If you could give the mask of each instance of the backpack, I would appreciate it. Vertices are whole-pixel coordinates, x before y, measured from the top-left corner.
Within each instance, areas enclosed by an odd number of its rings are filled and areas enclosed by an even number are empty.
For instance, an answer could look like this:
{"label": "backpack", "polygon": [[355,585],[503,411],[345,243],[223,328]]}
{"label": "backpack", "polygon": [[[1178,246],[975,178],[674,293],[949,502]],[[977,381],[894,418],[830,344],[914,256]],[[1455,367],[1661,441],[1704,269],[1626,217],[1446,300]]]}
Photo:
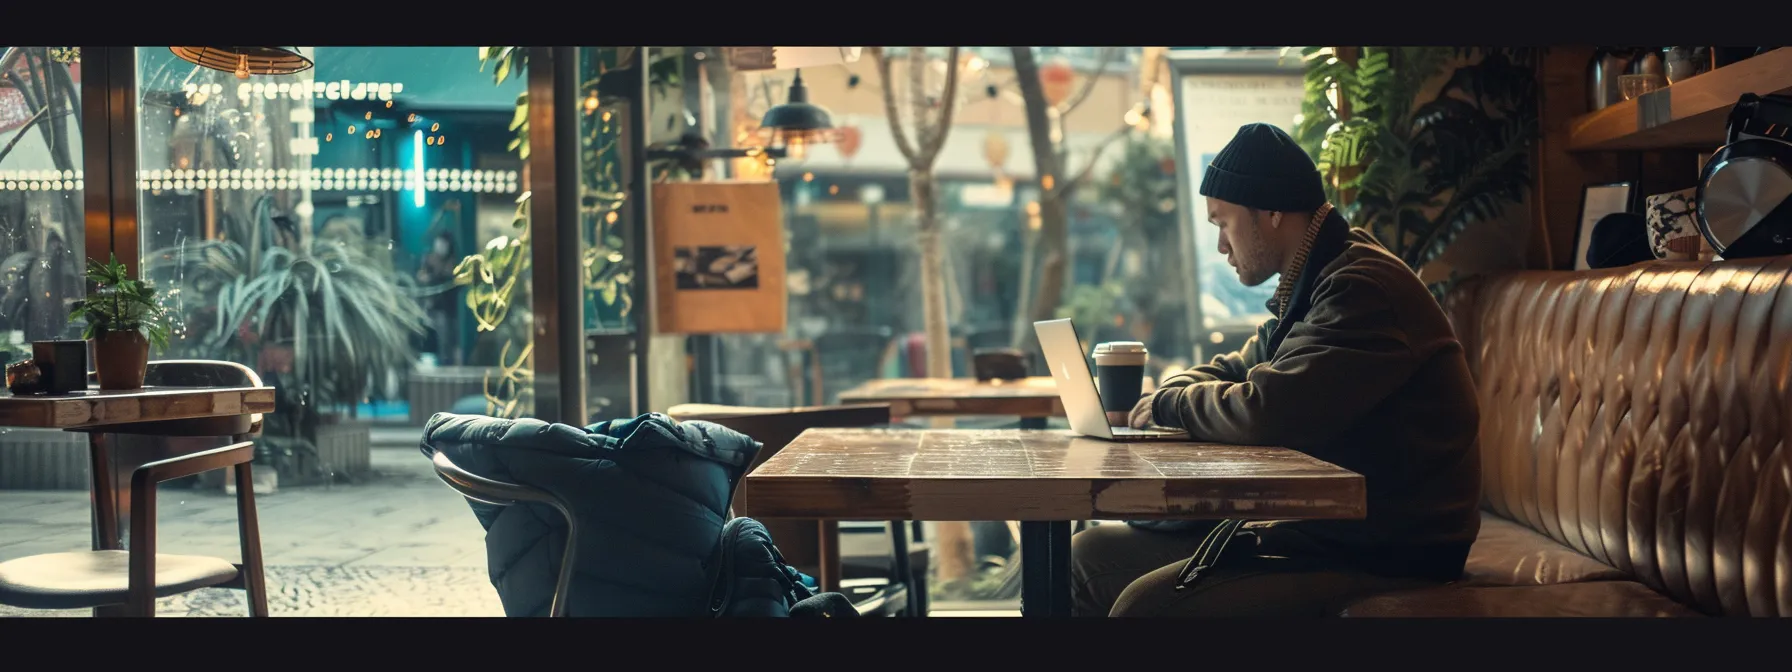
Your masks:
{"label": "backpack", "polygon": [[784,560],[763,524],[751,518],[735,517],[724,525],[710,563],[713,576],[708,606],[711,617],[855,617],[859,615],[847,598],[839,593],[818,593],[816,580],[800,572]]}

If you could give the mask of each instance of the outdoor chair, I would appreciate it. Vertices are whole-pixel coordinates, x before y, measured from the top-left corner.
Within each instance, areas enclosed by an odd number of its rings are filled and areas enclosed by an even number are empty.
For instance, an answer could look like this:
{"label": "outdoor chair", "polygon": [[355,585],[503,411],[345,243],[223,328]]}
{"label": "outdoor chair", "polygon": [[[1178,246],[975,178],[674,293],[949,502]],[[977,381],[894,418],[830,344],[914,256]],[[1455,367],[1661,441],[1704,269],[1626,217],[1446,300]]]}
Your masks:
{"label": "outdoor chair", "polygon": [[807,370],[807,397],[809,405],[835,404],[840,394],[865,381],[882,377],[886,365],[896,357],[898,346],[893,330],[887,327],[837,327],[793,347],[798,350],[795,354],[801,361],[792,370]]}
{"label": "outdoor chair", "polygon": [[[910,525],[902,521],[866,522],[775,519],[763,521],[787,559],[800,568],[814,570],[823,591],[837,591],[847,595],[863,615],[896,616],[926,616],[927,610],[928,547],[920,540],[920,523],[913,523],[914,543],[910,543]],[[688,404],[672,408],[668,414],[679,421],[700,420],[715,423],[751,437],[764,445],[746,471],[750,473],[808,429],[820,427],[842,428],[888,426],[891,412],[886,404],[844,405],[821,407],[773,408]],[[888,533],[890,551],[886,554],[874,543],[861,543],[866,537]]]}

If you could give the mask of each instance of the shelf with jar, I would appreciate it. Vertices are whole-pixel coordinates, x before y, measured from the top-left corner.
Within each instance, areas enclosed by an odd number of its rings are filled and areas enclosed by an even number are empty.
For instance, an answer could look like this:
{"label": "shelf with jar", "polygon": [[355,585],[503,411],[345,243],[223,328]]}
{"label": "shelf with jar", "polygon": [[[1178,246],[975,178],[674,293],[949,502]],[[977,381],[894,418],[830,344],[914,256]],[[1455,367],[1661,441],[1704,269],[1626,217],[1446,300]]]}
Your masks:
{"label": "shelf with jar", "polygon": [[1759,47],[1669,47],[1640,49],[1600,48],[1589,65],[1588,81],[1589,109],[1593,110],[1574,119],[1569,127],[1568,150],[1575,152],[1593,152],[1693,148],[1709,151],[1723,143],[1727,116],[1743,94],[1792,93],[1792,49]]}

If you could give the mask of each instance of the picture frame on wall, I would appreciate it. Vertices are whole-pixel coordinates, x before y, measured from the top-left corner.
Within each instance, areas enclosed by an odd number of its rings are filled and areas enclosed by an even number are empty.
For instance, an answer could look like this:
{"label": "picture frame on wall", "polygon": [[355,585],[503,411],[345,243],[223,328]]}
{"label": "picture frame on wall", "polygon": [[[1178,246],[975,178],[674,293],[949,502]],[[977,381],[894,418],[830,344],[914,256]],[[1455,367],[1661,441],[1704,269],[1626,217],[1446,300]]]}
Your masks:
{"label": "picture frame on wall", "polygon": [[1576,238],[1576,245],[1573,263],[1574,270],[1590,270],[1586,257],[1597,221],[1613,213],[1638,212],[1636,185],[1632,180],[1588,185],[1584,187]]}

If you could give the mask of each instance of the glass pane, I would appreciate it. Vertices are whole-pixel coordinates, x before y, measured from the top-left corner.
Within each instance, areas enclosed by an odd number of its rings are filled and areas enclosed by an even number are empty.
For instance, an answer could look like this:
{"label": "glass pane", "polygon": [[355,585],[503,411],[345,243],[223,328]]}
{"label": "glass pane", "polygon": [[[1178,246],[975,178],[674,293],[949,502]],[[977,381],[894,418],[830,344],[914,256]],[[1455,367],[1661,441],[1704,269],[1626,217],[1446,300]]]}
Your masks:
{"label": "glass pane", "polygon": [[[465,47],[298,47],[316,66],[298,74],[238,77],[186,63],[165,47],[139,48],[141,236],[146,276],[163,287],[178,324],[167,358],[223,359],[247,364],[279,392],[279,404],[258,441],[257,475],[278,473],[278,496],[265,500],[261,524],[272,586],[285,565],[447,565],[443,579],[484,572],[483,534],[459,496],[437,484],[416,448],[422,424],[437,411],[522,417],[533,414],[527,152],[525,50]],[[324,613],[493,613],[487,582],[465,598],[399,607],[331,601]],[[211,524],[201,536],[228,542],[235,529]],[[192,496],[185,505],[211,508],[223,499]],[[283,497],[305,503],[290,509],[270,505]]]}
{"label": "glass pane", "polygon": [[[0,360],[7,363],[30,358],[32,341],[81,338],[82,328],[68,320],[71,303],[85,297],[84,173],[80,51],[78,47],[0,47]],[[0,490],[87,490],[85,437],[55,430],[0,428]],[[0,538],[24,542],[0,551],[0,561],[61,548],[40,548],[32,543],[40,530],[16,529],[0,521]],[[39,492],[10,493],[0,508],[37,503]],[[71,502],[77,515],[85,515],[85,497]]]}
{"label": "glass pane", "polygon": [[[613,70],[620,76],[633,57],[633,47],[579,47],[578,78],[581,83],[578,100],[572,102],[580,107],[579,139],[580,237],[583,282],[587,373],[586,412],[592,422],[629,415],[632,388],[631,359],[639,314],[631,296],[634,280],[632,235],[624,207],[627,195],[626,169],[622,157],[627,148],[627,99],[611,95],[600,95],[600,82]],[[661,49],[653,49],[657,58],[665,58]]]}
{"label": "glass pane", "polygon": [[30,341],[80,337],[80,328],[67,320],[70,304],[84,295],[84,181],[81,114],[81,69],[79,47],[0,47],[0,176],[0,287],[0,346],[13,360],[29,357]]}

